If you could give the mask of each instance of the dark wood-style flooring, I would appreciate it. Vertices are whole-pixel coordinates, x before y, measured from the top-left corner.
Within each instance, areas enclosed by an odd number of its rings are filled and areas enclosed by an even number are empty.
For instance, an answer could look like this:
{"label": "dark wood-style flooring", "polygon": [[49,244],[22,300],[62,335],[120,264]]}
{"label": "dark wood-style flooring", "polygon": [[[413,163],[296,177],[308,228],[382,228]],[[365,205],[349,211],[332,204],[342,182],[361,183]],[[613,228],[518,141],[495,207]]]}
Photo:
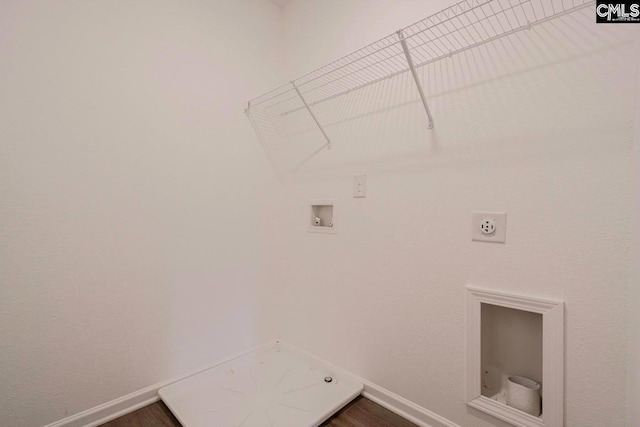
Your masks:
{"label": "dark wood-style flooring", "polygon": [[412,423],[370,400],[363,397],[359,396],[347,405],[330,419],[323,423],[321,427],[417,427]]}
{"label": "dark wood-style flooring", "polygon": [[[323,423],[321,427],[416,427],[414,424],[397,415],[366,398],[359,396],[347,405],[330,419]],[[181,427],[181,425],[165,405],[160,401],[117,419],[102,425],[102,427]]]}

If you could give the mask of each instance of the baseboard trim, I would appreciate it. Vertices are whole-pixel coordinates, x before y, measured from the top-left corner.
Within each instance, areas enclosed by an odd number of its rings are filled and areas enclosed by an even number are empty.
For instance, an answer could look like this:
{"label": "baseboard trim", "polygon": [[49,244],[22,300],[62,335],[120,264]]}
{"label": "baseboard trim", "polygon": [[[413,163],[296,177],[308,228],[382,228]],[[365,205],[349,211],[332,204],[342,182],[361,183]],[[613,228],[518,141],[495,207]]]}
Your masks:
{"label": "baseboard trim", "polygon": [[188,373],[156,384],[134,392],[127,395],[47,425],[44,427],[95,427],[125,415],[143,407],[156,402],[160,400],[158,394],[159,389],[229,361],[274,344],[277,341],[273,340],[268,342],[209,365],[199,368]]}
{"label": "baseboard trim", "polygon": [[279,344],[287,347],[291,350],[299,353],[342,374],[350,377],[364,385],[363,396],[421,427],[460,427],[460,426],[380,386],[370,381],[360,377],[344,369],[340,368],[305,351],[300,349],[293,345],[278,339]]}
{"label": "baseboard trim", "polygon": [[363,396],[421,427],[460,427],[460,426],[432,412],[377,385],[365,380],[364,387]]}
{"label": "baseboard trim", "polygon": [[336,366],[288,343],[280,340],[273,340],[220,361],[192,371],[185,375],[161,382],[137,391],[45,426],[46,427],[95,427],[125,415],[159,400],[158,393],[159,389],[229,361],[261,349],[276,342],[292,351],[317,362],[339,373],[350,377],[364,385],[363,396],[379,404],[389,410],[421,427],[460,427],[460,426],[374,383]]}
{"label": "baseboard trim", "polygon": [[95,427],[127,414],[148,405],[158,401],[157,390],[165,385],[165,382],[154,385],[87,410],[45,426],[46,427]]}

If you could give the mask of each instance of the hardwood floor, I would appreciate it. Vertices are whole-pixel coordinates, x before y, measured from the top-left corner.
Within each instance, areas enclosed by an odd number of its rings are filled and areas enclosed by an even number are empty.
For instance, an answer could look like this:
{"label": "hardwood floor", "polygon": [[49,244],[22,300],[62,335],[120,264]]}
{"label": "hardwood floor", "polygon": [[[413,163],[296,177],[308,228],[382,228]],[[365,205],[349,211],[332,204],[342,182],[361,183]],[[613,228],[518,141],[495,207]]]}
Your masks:
{"label": "hardwood floor", "polygon": [[321,427],[417,427],[412,423],[366,398],[359,396],[347,405],[330,419],[323,423]]}
{"label": "hardwood floor", "polygon": [[[377,404],[363,397],[359,396],[323,424],[321,427],[417,427],[412,423],[408,421]],[[102,427],[181,427],[181,425],[165,405],[160,401],[117,419],[102,425]]]}
{"label": "hardwood floor", "polygon": [[174,416],[162,401],[160,401],[150,405],[102,425],[102,427],[182,427],[178,420]]}

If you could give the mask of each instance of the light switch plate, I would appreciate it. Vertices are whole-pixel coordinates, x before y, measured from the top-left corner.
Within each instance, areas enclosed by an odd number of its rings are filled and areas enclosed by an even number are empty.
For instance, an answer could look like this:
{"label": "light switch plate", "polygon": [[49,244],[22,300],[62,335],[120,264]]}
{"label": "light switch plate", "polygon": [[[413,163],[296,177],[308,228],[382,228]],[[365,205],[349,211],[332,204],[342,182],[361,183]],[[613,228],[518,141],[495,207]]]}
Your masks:
{"label": "light switch plate", "polygon": [[353,176],[353,198],[366,198],[366,174],[359,174]]}
{"label": "light switch plate", "polygon": [[475,241],[501,243],[505,243],[506,237],[506,212],[472,212],[472,240]]}

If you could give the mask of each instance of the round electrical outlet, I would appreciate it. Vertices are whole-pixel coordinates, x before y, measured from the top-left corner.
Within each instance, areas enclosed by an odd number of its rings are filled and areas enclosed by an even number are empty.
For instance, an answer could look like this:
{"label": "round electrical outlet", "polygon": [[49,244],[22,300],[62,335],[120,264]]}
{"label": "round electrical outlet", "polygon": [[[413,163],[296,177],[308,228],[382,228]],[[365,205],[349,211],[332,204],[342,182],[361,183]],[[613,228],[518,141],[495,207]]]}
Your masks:
{"label": "round electrical outlet", "polygon": [[495,220],[490,218],[488,219],[483,219],[480,224],[481,232],[486,235],[492,234],[495,232],[496,228]]}

